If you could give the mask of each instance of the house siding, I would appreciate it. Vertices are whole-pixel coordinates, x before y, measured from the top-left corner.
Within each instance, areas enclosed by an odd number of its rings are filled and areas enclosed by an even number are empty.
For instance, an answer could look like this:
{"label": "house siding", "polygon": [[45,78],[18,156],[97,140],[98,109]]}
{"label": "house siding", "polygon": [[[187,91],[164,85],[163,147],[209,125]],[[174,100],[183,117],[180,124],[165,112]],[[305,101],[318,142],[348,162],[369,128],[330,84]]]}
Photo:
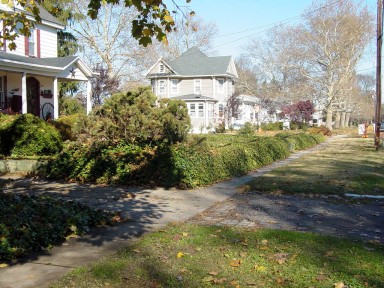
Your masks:
{"label": "house siding", "polygon": [[40,29],[40,52],[41,58],[52,57],[57,57],[57,29],[47,26],[43,25],[39,25],[35,28]]}

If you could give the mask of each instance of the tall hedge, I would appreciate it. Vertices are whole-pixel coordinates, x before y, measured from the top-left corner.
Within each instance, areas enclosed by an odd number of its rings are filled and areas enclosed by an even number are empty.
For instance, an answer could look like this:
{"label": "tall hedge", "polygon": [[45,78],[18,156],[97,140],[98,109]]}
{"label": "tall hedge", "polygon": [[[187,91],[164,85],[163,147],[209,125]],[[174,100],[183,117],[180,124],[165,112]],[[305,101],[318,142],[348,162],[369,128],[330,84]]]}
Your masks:
{"label": "tall hedge", "polygon": [[[121,143],[114,146],[102,145],[95,143],[90,147],[82,145],[72,145],[67,148],[50,163],[44,173],[47,177],[71,179],[86,182],[150,185],[165,186],[175,186],[183,188],[189,188],[203,186],[235,176],[239,176],[275,161],[288,157],[290,153],[290,148],[303,149],[311,147],[324,140],[323,136],[300,133],[292,135],[278,135],[274,137],[240,136],[221,135],[201,136],[195,141],[170,145],[162,145],[154,147],[148,146],[143,147],[133,144]],[[210,137],[215,140],[209,142]]]}
{"label": "tall hedge", "polygon": [[4,115],[0,114],[0,154],[4,156],[13,156],[17,157],[38,155],[38,156],[55,154],[61,151],[62,147],[62,141],[59,132],[52,126],[40,118],[30,114],[14,115]]}

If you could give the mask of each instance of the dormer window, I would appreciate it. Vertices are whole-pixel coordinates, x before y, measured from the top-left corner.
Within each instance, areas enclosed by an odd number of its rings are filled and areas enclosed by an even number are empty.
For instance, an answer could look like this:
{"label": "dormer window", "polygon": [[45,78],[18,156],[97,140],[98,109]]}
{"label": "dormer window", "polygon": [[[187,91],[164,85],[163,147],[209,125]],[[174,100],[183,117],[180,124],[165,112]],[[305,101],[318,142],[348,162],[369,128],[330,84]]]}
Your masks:
{"label": "dormer window", "polygon": [[160,64],[159,67],[159,73],[165,73],[165,68],[164,64]]}

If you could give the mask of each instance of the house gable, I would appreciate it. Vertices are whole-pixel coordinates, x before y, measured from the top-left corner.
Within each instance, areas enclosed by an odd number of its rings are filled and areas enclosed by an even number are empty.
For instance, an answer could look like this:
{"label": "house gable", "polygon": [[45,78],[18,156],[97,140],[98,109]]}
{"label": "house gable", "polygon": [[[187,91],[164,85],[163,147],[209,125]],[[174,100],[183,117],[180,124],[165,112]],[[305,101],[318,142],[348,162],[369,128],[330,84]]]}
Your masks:
{"label": "house gable", "polygon": [[168,63],[161,58],[159,59],[158,59],[156,63],[150,68],[146,74],[147,79],[148,78],[165,76],[176,75],[176,73]]}

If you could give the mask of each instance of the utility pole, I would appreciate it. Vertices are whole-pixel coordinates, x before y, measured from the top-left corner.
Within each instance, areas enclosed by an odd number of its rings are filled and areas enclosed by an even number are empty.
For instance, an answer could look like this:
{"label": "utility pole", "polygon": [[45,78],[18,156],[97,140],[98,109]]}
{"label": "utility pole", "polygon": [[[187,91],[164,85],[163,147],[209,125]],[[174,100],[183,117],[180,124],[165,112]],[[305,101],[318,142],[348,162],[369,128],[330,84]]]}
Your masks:
{"label": "utility pole", "polygon": [[377,5],[377,54],[376,77],[376,98],[375,121],[375,144],[376,150],[379,150],[380,142],[380,134],[381,112],[381,62],[382,40],[382,36],[383,24],[382,20],[383,6],[383,0],[378,0]]}

